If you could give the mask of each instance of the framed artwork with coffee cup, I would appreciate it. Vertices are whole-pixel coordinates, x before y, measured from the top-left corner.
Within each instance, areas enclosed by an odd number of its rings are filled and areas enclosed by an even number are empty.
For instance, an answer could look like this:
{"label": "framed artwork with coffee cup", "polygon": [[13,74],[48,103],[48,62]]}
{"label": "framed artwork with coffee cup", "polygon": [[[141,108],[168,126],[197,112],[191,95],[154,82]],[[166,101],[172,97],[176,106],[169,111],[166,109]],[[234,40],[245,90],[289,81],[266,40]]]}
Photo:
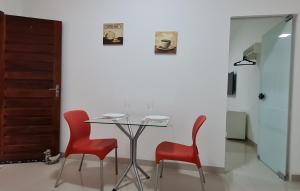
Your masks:
{"label": "framed artwork with coffee cup", "polygon": [[168,31],[170,32],[156,32],[155,37],[155,54],[176,54],[177,52],[177,43],[178,33],[176,32],[172,32]]}
{"label": "framed artwork with coffee cup", "polygon": [[123,30],[124,24],[122,23],[105,23],[103,26],[103,44],[106,45],[123,45]]}

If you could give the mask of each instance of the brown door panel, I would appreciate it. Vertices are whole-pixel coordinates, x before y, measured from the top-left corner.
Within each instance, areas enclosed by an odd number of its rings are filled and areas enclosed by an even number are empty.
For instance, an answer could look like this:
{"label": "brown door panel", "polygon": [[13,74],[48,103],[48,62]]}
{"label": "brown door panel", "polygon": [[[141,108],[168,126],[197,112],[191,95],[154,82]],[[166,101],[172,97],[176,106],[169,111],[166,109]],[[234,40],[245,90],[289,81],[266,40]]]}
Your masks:
{"label": "brown door panel", "polygon": [[3,132],[4,136],[14,135],[15,136],[31,135],[48,135],[53,133],[57,133],[57,130],[53,129],[52,126],[53,125],[22,125],[18,126],[14,125],[15,126],[7,126],[5,127],[5,131]]}
{"label": "brown door panel", "polygon": [[7,34],[5,39],[7,44],[20,44],[37,45],[55,45],[55,36],[36,36],[27,34],[23,34],[23,33],[18,34],[14,33],[16,34]]}
{"label": "brown door panel", "polygon": [[12,43],[8,43],[5,48],[6,51],[9,52],[24,53],[33,54],[37,54],[54,55],[55,53],[55,48],[53,45],[43,44],[30,44]]}
{"label": "brown door panel", "polygon": [[4,85],[3,87],[4,65],[4,51],[5,45],[4,47],[5,41],[5,17],[4,13],[0,11],[0,161],[2,160],[3,152],[3,131],[4,133],[3,124],[3,119],[2,121],[3,113],[3,109],[2,109],[4,104],[3,95],[3,91]]}
{"label": "brown door panel", "polygon": [[48,72],[34,72],[36,71],[30,72],[22,72],[16,71],[17,70],[16,68],[15,71],[10,72],[5,72],[4,77],[4,79],[17,80],[52,80],[54,79],[53,72],[52,73]]}
{"label": "brown door panel", "polygon": [[52,114],[53,110],[52,108],[6,108],[3,110],[4,116],[50,116]]}
{"label": "brown door panel", "polygon": [[[0,17],[0,104],[1,108],[0,113],[0,162],[11,161],[26,161],[43,159],[43,151],[50,148],[55,155],[59,150],[60,112],[60,92],[61,68],[61,22],[48,20],[6,15],[2,13]],[[58,87],[56,92],[55,87]]]}
{"label": "brown door panel", "polygon": [[44,98],[55,97],[55,92],[47,90],[22,90],[10,89],[6,89],[8,90],[4,90],[4,97],[7,98]]}
{"label": "brown door panel", "polygon": [[3,108],[37,108],[35,107],[42,108],[48,108],[53,106],[53,99],[51,98],[42,98],[38,99],[32,98],[6,98],[3,102]]}

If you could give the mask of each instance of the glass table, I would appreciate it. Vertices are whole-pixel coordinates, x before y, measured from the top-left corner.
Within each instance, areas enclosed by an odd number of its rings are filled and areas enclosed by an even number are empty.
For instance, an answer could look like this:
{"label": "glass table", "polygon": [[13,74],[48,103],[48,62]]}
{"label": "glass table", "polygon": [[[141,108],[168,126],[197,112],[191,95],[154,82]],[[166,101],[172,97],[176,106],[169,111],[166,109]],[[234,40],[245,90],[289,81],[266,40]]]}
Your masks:
{"label": "glass table", "polygon": [[[169,122],[168,118],[166,117],[167,119],[159,119],[161,120],[154,119],[149,116],[151,118],[143,117],[134,117],[126,115],[126,116],[118,118],[100,117],[92,119],[91,119],[85,122],[89,123],[100,124],[115,125],[129,138],[130,142],[130,159],[129,164],[125,171],[123,173],[119,180],[117,182],[113,190],[114,191],[118,190],[119,187],[122,182],[127,175],[130,169],[133,168],[135,176],[138,182],[138,187],[139,191],[143,191],[143,187],[142,185],[140,176],[138,172],[139,171],[148,179],[151,177],[141,168],[137,162],[137,143],[138,139],[146,127],[167,127]],[[133,127],[137,129],[134,131]]]}

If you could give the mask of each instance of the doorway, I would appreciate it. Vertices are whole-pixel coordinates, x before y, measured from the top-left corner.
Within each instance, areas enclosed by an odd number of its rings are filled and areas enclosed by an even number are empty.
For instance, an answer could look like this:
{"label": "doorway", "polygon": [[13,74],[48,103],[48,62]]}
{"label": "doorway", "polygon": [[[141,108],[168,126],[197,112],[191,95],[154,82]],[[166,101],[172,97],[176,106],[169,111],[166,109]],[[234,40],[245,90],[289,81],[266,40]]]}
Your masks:
{"label": "doorway", "polygon": [[[284,16],[248,17],[231,18],[231,23],[228,83],[227,116],[226,133],[226,160],[225,167],[227,172],[241,168],[251,163],[256,163],[258,167],[265,168],[282,179],[286,180],[288,176],[288,162],[289,126],[290,92],[291,72],[292,64],[294,33],[294,15],[286,15]],[[257,169],[260,173],[261,169]]]}

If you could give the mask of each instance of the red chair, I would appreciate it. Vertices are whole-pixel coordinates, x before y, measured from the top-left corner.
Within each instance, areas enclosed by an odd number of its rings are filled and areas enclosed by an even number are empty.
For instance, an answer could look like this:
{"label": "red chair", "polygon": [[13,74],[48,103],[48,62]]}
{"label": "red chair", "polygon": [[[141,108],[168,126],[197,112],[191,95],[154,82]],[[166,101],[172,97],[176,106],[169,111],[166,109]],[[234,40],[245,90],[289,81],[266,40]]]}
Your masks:
{"label": "red chair", "polygon": [[91,128],[90,124],[85,122],[85,121],[89,120],[88,114],[84,111],[80,110],[74,110],[64,113],[64,117],[67,122],[69,126],[70,132],[70,137],[68,145],[64,155],[65,158],[63,162],[56,182],[55,187],[57,187],[63,171],[64,166],[68,156],[72,154],[83,154],[80,165],[79,172],[81,169],[85,154],[89,154],[98,156],[100,160],[100,190],[103,190],[103,161],[107,154],[111,152],[115,148],[115,173],[118,174],[117,157],[117,139],[90,139],[90,134]]}
{"label": "red chair", "polygon": [[159,177],[158,179],[160,161],[162,161],[161,168],[161,172],[160,177],[162,177],[163,167],[163,161],[166,160],[180,161],[192,163],[196,165],[199,172],[199,174],[201,178],[202,188],[204,188],[205,179],[201,164],[198,153],[198,149],[196,143],[196,137],[199,130],[202,125],[206,119],[206,116],[202,115],[200,116],[199,116],[194,124],[192,132],[192,136],[193,144],[190,146],[169,142],[163,142],[158,145],[156,149],[156,176],[155,191],[158,189],[158,183]]}

